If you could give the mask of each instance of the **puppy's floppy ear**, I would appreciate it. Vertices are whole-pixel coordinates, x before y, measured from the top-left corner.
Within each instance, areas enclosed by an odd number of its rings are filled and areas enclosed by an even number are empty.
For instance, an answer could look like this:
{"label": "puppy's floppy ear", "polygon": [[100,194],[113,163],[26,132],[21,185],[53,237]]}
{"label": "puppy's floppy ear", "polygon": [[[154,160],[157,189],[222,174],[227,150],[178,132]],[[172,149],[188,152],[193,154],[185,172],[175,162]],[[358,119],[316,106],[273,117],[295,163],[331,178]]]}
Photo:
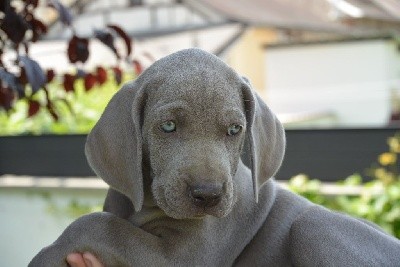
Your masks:
{"label": "puppy's floppy ear", "polygon": [[283,160],[285,148],[285,133],[282,125],[260,97],[256,93],[252,88],[249,81],[245,78],[243,78],[242,92],[244,100],[244,105],[246,114],[247,126],[245,143],[244,147],[248,150],[244,157],[243,161],[249,165],[252,175],[254,193],[256,202],[258,202],[258,191],[262,184],[264,183],[277,172]]}
{"label": "puppy's floppy ear", "polygon": [[97,175],[103,179],[111,187],[125,195],[131,200],[136,211],[140,211],[142,207],[144,198],[142,167],[142,147],[141,124],[141,117],[145,99],[144,88],[142,88],[135,82],[125,85],[116,93],[107,106],[104,112],[99,120],[88,136],[85,147],[86,156],[90,165]]}

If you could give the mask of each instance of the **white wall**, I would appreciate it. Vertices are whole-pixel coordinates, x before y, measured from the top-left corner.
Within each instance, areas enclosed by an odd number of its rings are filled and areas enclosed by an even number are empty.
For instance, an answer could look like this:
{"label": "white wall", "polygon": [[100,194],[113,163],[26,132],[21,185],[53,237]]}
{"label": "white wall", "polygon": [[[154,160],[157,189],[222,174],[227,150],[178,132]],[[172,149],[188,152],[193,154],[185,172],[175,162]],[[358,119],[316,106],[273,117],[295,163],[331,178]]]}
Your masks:
{"label": "white wall", "polygon": [[390,89],[400,87],[400,58],[395,43],[388,40],[366,40],[362,41],[275,47],[267,49],[266,60],[267,101],[274,111],[280,113],[316,112],[321,111],[332,112],[336,115],[338,126],[362,127],[367,126],[382,126],[388,122],[390,107]]}
{"label": "white wall", "polygon": [[44,247],[52,243],[74,219],[66,214],[73,200],[82,205],[90,205],[97,206],[104,202],[106,191],[105,189],[49,189],[19,188],[13,189],[0,187],[0,266],[14,267],[27,266],[30,260]]}

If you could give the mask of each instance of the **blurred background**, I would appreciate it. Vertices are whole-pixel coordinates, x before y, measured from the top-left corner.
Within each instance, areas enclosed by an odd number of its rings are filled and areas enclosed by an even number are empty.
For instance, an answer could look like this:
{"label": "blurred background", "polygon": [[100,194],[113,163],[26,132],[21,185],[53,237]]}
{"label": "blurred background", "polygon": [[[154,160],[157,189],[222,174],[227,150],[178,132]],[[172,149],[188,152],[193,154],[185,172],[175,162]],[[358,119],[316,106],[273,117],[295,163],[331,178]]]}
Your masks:
{"label": "blurred background", "polygon": [[276,178],[283,185],[319,204],[373,221],[395,236],[400,237],[400,134],[400,0],[1,0],[0,7],[0,216],[0,266],[24,266],[43,247],[53,242],[71,221],[83,214],[101,209],[107,186],[89,169],[83,151],[86,135],[96,122],[109,100],[125,81],[134,79],[159,58],[184,48],[198,47],[218,56],[242,75],[248,77],[257,91],[284,124],[288,141],[285,161]]}

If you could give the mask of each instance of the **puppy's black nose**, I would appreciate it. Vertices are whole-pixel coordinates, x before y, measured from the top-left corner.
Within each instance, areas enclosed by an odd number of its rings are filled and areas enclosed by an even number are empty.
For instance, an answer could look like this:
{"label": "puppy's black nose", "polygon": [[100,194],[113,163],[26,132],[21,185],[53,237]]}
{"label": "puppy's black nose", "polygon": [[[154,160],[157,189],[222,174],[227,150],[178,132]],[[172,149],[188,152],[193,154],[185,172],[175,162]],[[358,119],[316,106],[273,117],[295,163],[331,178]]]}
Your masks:
{"label": "puppy's black nose", "polygon": [[223,188],[222,190],[222,185],[208,184],[204,184],[200,185],[193,185],[189,187],[189,191],[190,197],[191,197],[193,202],[196,206],[205,208],[208,207],[212,207],[216,205],[220,202],[222,194]]}

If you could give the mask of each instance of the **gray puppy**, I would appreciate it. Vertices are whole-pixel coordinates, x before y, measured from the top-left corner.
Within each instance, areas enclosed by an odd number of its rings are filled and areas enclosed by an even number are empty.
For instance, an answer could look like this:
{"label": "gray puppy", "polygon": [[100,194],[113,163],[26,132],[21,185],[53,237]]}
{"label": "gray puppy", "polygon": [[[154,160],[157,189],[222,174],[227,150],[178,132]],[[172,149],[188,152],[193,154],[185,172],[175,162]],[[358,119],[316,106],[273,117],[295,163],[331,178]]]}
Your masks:
{"label": "gray puppy", "polygon": [[105,212],[89,214],[74,221],[53,244],[43,249],[31,262],[29,266],[67,266],[65,259],[70,252],[92,252],[107,266],[350,266],[400,266],[400,241],[384,233],[375,225],[341,214],[332,212],[281,188],[270,178],[276,173],[283,159],[285,144],[284,130],[274,115],[252,89],[249,83],[216,57],[198,49],[189,49],[175,53],[156,62],[133,82],[126,85],[113,97],[101,118],[88,137],[86,148],[87,159],[96,173],[111,186],[105,204]]}

